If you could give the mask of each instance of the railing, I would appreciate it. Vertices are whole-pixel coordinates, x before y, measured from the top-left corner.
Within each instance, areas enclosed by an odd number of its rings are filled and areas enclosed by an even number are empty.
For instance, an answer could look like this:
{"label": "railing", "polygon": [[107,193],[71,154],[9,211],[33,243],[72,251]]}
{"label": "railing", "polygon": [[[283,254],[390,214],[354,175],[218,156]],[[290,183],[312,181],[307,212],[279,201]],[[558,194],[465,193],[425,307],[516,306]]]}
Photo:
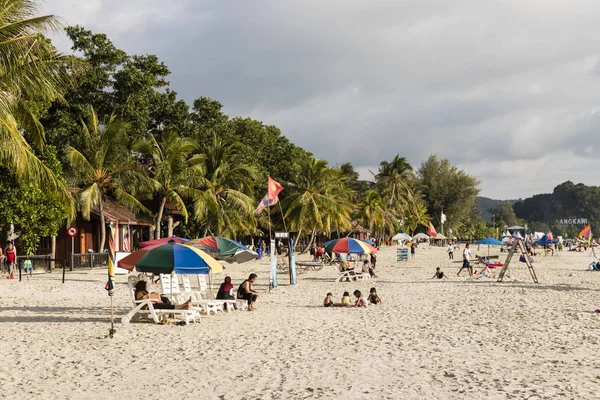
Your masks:
{"label": "railing", "polygon": [[25,270],[29,272],[37,271],[52,272],[51,264],[52,259],[50,254],[46,255],[21,256],[17,256],[17,264],[19,268]]}
{"label": "railing", "polygon": [[84,268],[88,269],[97,268],[108,268],[108,253],[83,253],[81,254],[73,254],[71,259],[72,261],[71,270],[76,269],[80,269]]}

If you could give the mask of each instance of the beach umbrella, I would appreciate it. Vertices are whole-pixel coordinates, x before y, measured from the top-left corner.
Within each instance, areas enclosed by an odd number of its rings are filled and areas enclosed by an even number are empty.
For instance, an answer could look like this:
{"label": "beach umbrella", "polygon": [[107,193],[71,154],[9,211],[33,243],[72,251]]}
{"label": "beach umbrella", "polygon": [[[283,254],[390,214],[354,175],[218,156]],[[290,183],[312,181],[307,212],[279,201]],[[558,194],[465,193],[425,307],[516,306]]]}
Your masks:
{"label": "beach umbrella", "polygon": [[351,238],[343,238],[341,239],[337,239],[326,242],[323,246],[327,251],[336,253],[357,254],[373,254],[378,252],[374,247],[367,243],[363,241]]}
{"label": "beach umbrella", "polygon": [[481,245],[488,245],[488,255],[489,257],[490,245],[501,245],[504,243],[503,242],[493,238],[487,238],[474,242],[474,244]]}
{"label": "beach umbrella", "polygon": [[209,236],[204,238],[191,240],[185,243],[185,245],[195,247],[212,254],[217,259],[232,262],[242,263],[257,259],[258,254],[242,244],[234,240],[219,236]]}
{"label": "beach umbrella", "polygon": [[173,236],[174,237],[169,237],[160,239],[152,240],[139,243],[139,248],[143,248],[151,246],[156,246],[169,243],[170,241],[174,241],[176,243],[180,244],[188,241],[190,240],[186,238],[182,238]]}
{"label": "beach umbrella", "polygon": [[127,258],[139,252],[143,252],[141,257],[135,264],[136,271],[141,272],[147,272],[155,274],[169,274],[173,272],[180,274],[207,274],[210,272],[217,273],[222,271],[222,265],[216,260],[208,254],[201,250],[192,246],[185,246],[181,244],[173,243],[168,243],[162,245],[153,247],[148,250],[140,250],[125,258],[119,262],[119,267],[130,270],[134,270],[130,260],[126,261]]}

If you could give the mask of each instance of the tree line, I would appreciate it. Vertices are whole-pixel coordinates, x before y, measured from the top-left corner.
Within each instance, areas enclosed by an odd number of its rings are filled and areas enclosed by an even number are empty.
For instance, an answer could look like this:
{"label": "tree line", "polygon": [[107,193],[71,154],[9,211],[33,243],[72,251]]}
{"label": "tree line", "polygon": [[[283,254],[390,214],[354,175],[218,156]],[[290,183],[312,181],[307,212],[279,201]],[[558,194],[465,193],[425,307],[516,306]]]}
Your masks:
{"label": "tree line", "polygon": [[[20,226],[22,241],[28,252],[33,252],[40,237],[52,235],[79,211],[88,219],[93,211],[100,215],[102,232],[98,248],[105,242],[104,203],[109,197],[134,211],[151,217],[154,222],[153,237],[177,233],[191,238],[211,234],[238,238],[286,228],[312,240],[317,233],[327,235],[347,233],[355,220],[378,236],[392,235],[402,229],[410,233],[423,229],[432,221],[440,231],[442,211],[446,216],[445,233],[470,238],[488,226],[481,220],[475,203],[479,180],[433,154],[416,169],[398,154],[391,161],[382,161],[370,179],[362,180],[351,164],[331,165],[292,143],[277,127],[246,117],[230,117],[223,112],[223,104],[202,95],[188,105],[169,87],[169,68],[154,55],[130,55],[115,46],[106,35],[75,26],[64,28],[72,44],[73,55],[60,55],[42,32],[46,29],[62,29],[53,16],[37,17],[35,0],[6,0],[0,12],[0,109],[0,135],[4,145],[0,150],[0,225],[14,223]],[[266,192],[267,175],[280,182],[285,187],[269,219],[266,212],[256,215],[252,211]]]}

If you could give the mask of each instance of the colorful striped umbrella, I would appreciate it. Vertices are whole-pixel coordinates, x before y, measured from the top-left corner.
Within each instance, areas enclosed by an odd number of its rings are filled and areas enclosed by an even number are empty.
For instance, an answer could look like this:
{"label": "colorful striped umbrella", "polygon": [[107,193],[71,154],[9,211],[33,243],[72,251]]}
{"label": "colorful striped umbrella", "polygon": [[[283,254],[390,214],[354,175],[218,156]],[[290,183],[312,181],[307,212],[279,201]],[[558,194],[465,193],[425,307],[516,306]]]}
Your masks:
{"label": "colorful striped umbrella", "polygon": [[181,244],[186,242],[190,240],[186,238],[182,238],[173,236],[174,237],[170,237],[153,240],[143,242],[139,243],[139,248],[143,248],[152,246],[156,246],[169,243],[169,242],[173,241],[176,243]]}
{"label": "colorful striped umbrella", "polygon": [[[118,263],[119,267],[132,271],[134,265],[137,272],[149,272],[155,274],[169,274],[174,271],[179,274],[207,274],[210,272],[217,273],[222,271],[222,265],[208,254],[197,248],[174,243],[167,243],[153,248],[140,250],[124,258]],[[138,259],[134,264],[132,264],[134,254]]]}
{"label": "colorful striped umbrella", "polygon": [[373,254],[378,252],[374,247],[367,243],[363,241],[351,238],[344,238],[342,239],[337,239],[329,241],[324,244],[325,249],[330,252],[352,254]]}
{"label": "colorful striped umbrella", "polygon": [[241,263],[257,259],[258,254],[237,241],[228,238],[217,236],[209,236],[204,238],[191,240],[185,243],[185,245],[199,248],[212,254],[217,259],[224,260],[230,262],[236,262]]}

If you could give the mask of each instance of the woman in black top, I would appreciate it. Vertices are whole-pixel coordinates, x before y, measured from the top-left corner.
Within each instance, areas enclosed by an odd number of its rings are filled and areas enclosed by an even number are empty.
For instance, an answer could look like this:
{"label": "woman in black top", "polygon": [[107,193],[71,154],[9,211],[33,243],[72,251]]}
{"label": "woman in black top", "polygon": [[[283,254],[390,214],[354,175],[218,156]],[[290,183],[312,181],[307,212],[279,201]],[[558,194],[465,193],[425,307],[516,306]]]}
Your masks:
{"label": "woman in black top", "polygon": [[237,293],[237,299],[245,299],[248,303],[248,310],[251,311],[257,310],[254,304],[256,301],[259,293],[252,289],[252,284],[257,280],[257,274],[252,273],[247,280],[244,281],[239,287]]}

